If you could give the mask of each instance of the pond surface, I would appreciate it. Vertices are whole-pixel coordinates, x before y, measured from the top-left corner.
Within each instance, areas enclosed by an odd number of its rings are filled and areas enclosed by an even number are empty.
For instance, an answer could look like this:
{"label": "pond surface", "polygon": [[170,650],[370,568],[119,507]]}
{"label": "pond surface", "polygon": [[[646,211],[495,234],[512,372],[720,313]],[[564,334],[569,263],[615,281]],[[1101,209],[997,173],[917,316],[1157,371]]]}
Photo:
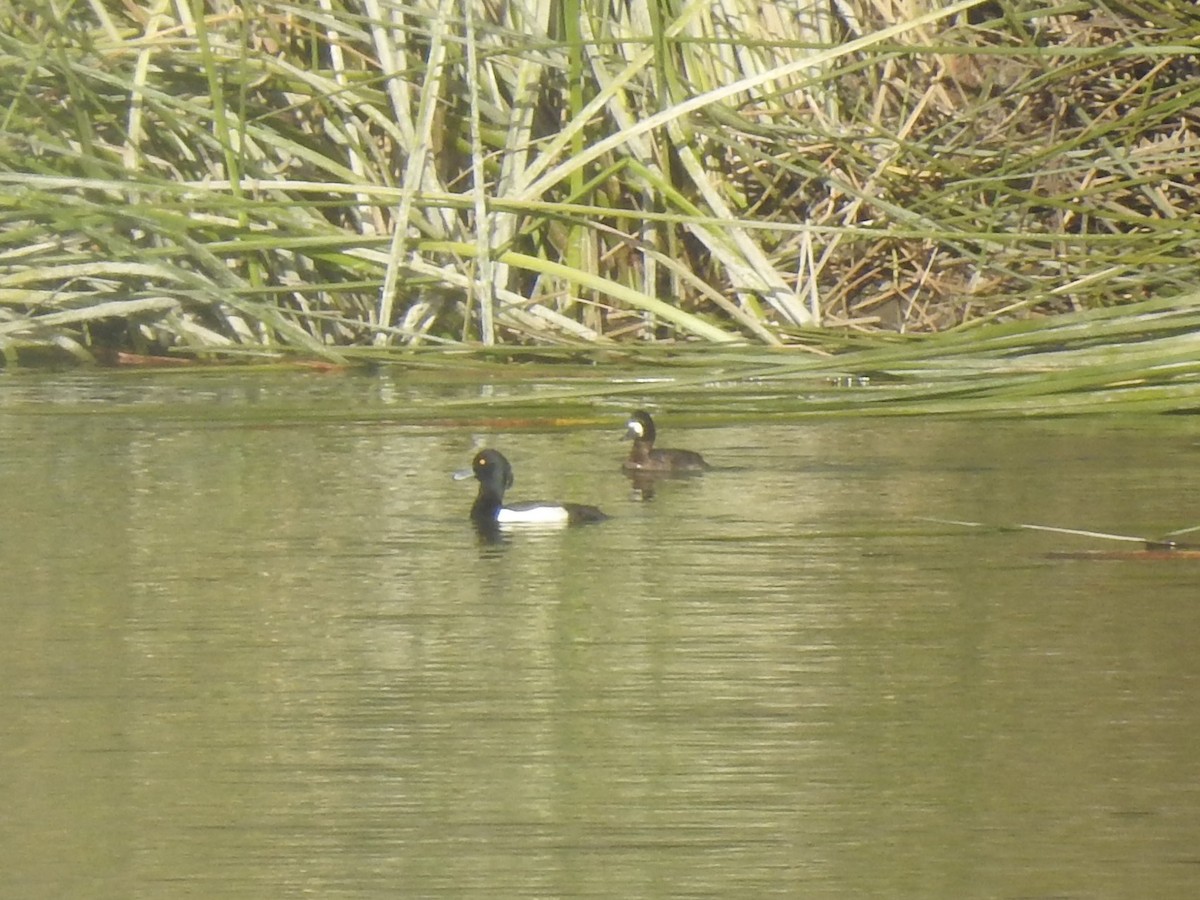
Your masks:
{"label": "pond surface", "polygon": [[[0,867],[10,897],[571,897],[1192,898],[1200,877],[1200,562],[1050,558],[1052,552],[1113,546],[1075,536],[939,526],[926,517],[1154,534],[1196,523],[1198,427],[1191,417],[1033,421],[850,418],[784,423],[750,414],[723,425],[704,419],[703,399],[618,395],[521,425],[411,424],[408,408],[495,390],[487,385],[411,383],[402,376],[225,373],[220,375],[0,377],[0,617]],[[517,473],[511,497],[579,500],[599,504],[614,518],[602,525],[480,542],[465,518],[476,483],[450,480],[482,443],[503,450]],[[657,412],[661,444],[699,449],[718,469],[701,477],[662,481],[648,500],[619,472],[624,415],[638,404]]]}

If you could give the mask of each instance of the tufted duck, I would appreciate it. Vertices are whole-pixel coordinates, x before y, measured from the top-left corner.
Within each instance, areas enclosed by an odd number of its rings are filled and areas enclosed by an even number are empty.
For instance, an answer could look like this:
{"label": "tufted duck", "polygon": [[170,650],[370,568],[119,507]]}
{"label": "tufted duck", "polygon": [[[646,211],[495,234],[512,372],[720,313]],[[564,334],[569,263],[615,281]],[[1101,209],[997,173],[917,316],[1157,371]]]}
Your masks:
{"label": "tufted duck", "polygon": [[594,506],[571,503],[556,503],[540,501],[529,501],[504,505],[503,500],[505,490],[513,485],[513,470],[506,458],[496,450],[484,449],[473,458],[471,470],[455,473],[455,479],[463,479],[473,476],[480,482],[479,491],[470,512],[471,519],[478,525],[571,525],[596,523],[609,517]]}
{"label": "tufted duck", "polygon": [[667,449],[655,449],[656,428],[648,412],[639,409],[630,416],[624,439],[632,439],[633,443],[629,456],[622,465],[626,471],[657,472],[698,472],[708,470],[712,467],[697,453],[689,450]]}

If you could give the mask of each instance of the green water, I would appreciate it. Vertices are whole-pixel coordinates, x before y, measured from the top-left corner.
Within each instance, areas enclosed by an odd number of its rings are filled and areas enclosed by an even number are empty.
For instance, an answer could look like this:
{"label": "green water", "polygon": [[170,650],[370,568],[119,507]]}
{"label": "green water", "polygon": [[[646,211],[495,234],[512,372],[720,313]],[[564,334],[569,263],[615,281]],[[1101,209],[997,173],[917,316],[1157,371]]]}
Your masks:
{"label": "green water", "polygon": [[[1197,429],[1190,418],[1026,422],[854,419],[776,425],[751,413],[723,426],[706,417],[703,397],[661,404],[660,443],[700,449],[718,469],[700,478],[664,482],[646,503],[620,473],[622,419],[637,395],[582,404],[595,425],[470,427],[451,420],[411,426],[411,410],[502,389],[404,378],[241,374],[216,376],[0,378],[0,811],[0,867],[7,897],[760,897],[1193,897],[1200,874],[1200,563],[1054,559],[1047,552],[1110,546],[1076,537],[939,527],[919,517],[1035,522],[1142,534],[1195,524]],[[481,544],[465,519],[475,483],[450,480],[480,442],[505,451],[517,472],[512,495],[596,502],[614,517],[600,526]],[[672,427],[672,414],[706,427]]]}

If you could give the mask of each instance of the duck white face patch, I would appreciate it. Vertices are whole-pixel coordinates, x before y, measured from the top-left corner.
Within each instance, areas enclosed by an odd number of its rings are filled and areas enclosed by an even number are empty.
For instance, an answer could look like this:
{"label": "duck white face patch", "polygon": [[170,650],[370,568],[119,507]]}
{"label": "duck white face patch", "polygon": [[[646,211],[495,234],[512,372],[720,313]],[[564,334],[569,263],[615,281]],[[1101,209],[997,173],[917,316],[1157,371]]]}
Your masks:
{"label": "duck white face patch", "polygon": [[629,421],[627,424],[627,429],[639,438],[644,437],[644,427],[638,420],[634,419]]}

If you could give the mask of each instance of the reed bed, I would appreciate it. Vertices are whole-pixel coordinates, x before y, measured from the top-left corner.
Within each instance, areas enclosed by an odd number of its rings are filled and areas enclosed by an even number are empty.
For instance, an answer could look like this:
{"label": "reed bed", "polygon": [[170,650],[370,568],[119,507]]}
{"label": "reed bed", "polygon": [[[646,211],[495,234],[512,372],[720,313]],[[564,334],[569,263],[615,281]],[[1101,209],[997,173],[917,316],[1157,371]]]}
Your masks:
{"label": "reed bed", "polygon": [[81,6],[0,6],[0,351],[11,365],[40,349],[91,361],[127,352],[213,358],[288,353],[337,361],[393,359],[420,349],[491,347],[502,353],[647,353],[696,345],[803,347],[824,367],[830,354],[903,352],[909,370],[968,355],[981,362],[1014,326],[1039,366],[1052,359],[1032,336],[1042,328],[1084,370],[1102,353],[1095,334],[1172,360],[1198,312],[1200,125],[1200,15],[1190,4],[899,0],[694,0],[685,3],[613,4],[591,0],[245,3],[97,3]]}

